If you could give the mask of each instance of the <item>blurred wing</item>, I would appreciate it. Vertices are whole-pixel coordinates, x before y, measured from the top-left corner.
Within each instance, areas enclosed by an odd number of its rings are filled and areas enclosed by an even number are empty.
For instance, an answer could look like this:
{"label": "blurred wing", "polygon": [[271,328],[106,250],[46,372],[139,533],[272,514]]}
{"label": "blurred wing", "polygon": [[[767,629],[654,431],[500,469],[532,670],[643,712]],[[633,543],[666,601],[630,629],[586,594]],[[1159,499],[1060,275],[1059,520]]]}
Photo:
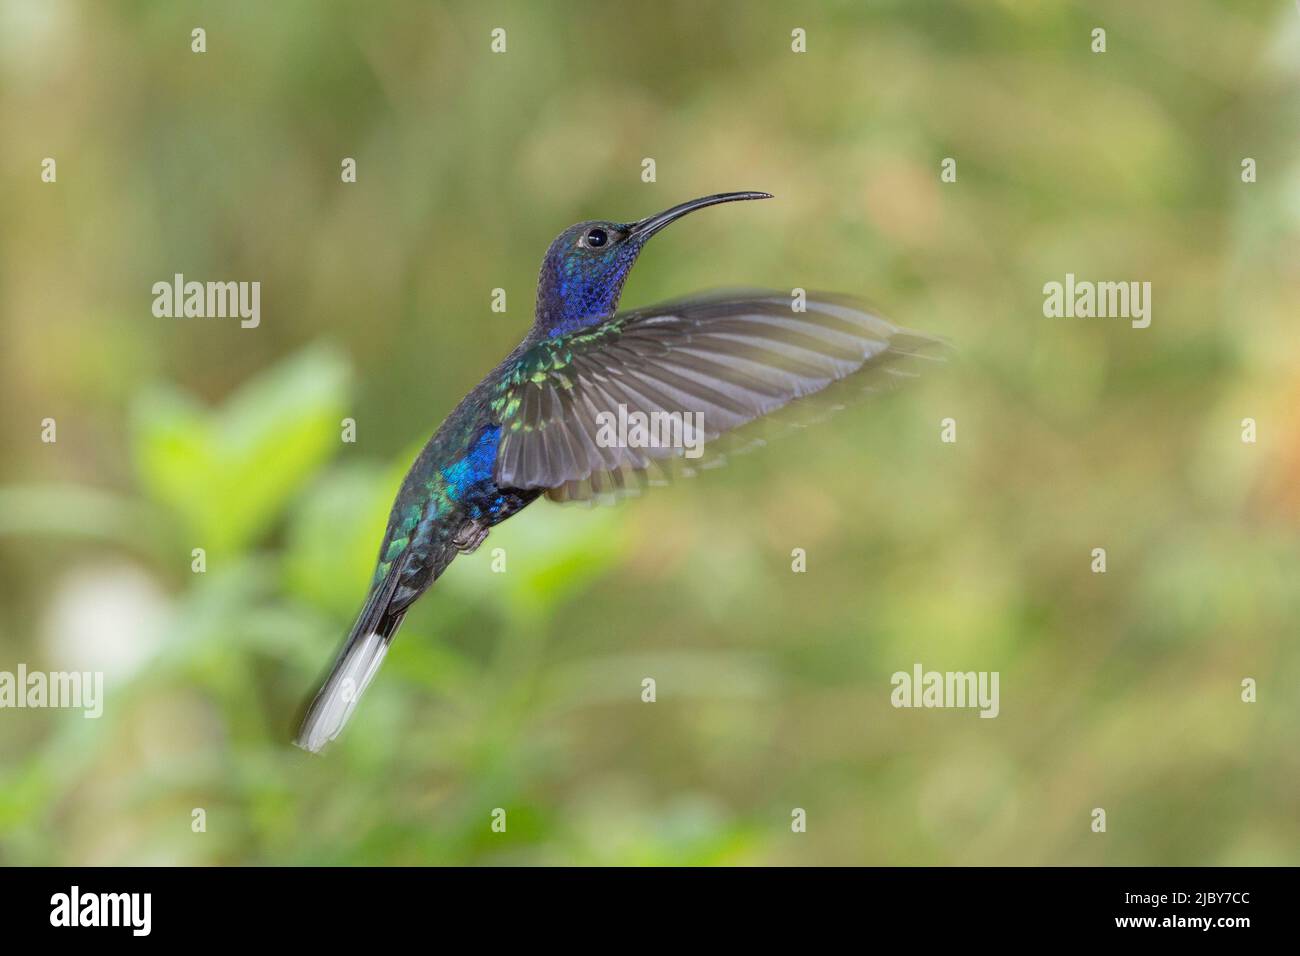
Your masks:
{"label": "blurred wing", "polygon": [[[708,441],[866,368],[896,375],[897,360],[942,348],[939,340],[905,331],[845,300],[811,295],[803,312],[793,311],[790,297],[774,293],[741,293],[660,305],[617,315],[600,326],[534,344],[500,385],[491,405],[502,425],[495,480],[502,487],[545,488],[554,500],[580,499],[631,492],[668,478],[683,457],[691,461]],[[650,427],[636,430],[638,413]]]}

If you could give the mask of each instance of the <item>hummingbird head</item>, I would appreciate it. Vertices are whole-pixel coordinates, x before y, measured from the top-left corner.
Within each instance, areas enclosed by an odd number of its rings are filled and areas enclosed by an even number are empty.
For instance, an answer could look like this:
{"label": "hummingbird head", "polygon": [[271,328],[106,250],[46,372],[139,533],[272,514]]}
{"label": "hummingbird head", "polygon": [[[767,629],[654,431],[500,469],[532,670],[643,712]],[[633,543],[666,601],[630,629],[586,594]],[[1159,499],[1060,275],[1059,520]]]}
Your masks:
{"label": "hummingbird head", "polygon": [[604,321],[615,313],[625,280],[638,255],[650,237],[677,219],[700,208],[730,201],[771,198],[770,194],[759,192],[734,192],[711,195],[685,202],[660,213],[632,223],[596,220],[579,223],[567,229],[556,238],[548,249],[541,268],[536,309],[536,329],[546,335],[555,336]]}

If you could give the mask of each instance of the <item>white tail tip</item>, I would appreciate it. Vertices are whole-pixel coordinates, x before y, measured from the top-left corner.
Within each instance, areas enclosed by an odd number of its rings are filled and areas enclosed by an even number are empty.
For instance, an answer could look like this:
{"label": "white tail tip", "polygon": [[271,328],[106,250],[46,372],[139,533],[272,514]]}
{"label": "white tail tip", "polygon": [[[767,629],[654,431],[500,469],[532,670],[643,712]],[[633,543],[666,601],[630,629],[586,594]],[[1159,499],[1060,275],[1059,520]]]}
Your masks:
{"label": "white tail tip", "polygon": [[336,664],[325,684],[313,702],[295,743],[304,750],[318,754],[328,742],[336,738],[348,721],[360,697],[377,671],[387,652],[388,644],[379,634],[371,633],[356,642]]}

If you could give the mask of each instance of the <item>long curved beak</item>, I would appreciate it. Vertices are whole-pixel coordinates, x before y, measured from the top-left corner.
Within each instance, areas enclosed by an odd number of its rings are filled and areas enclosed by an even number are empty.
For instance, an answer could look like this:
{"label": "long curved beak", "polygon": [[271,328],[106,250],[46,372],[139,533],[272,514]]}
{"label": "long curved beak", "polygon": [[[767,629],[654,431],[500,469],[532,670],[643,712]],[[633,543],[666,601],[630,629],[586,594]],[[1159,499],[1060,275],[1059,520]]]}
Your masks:
{"label": "long curved beak", "polygon": [[646,218],[632,224],[629,233],[629,237],[637,237],[643,241],[678,219],[701,208],[725,202],[773,198],[769,193],[752,191],[716,194],[687,201],[658,214]]}

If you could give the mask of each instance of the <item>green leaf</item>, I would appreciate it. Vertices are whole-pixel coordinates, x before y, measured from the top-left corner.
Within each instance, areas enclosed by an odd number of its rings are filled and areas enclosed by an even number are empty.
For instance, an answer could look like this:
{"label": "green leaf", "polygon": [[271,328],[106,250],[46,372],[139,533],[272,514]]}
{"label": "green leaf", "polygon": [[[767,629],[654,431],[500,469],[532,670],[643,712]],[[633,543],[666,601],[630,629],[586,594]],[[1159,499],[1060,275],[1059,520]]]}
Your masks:
{"label": "green leaf", "polygon": [[349,390],[347,364],[330,349],[312,348],[252,379],[219,408],[208,411],[191,398],[173,387],[154,387],[134,405],[133,438],[136,465],[146,492],[181,518],[190,537],[185,544],[208,549],[209,555],[241,551],[267,530],[289,500],[340,443],[340,425]]}
{"label": "green leaf", "polygon": [[392,499],[398,486],[387,469],[371,464],[351,464],[329,470],[313,487],[294,510],[289,529],[285,565],[286,586],[292,592],[346,620],[354,617],[363,601],[372,576]]}

